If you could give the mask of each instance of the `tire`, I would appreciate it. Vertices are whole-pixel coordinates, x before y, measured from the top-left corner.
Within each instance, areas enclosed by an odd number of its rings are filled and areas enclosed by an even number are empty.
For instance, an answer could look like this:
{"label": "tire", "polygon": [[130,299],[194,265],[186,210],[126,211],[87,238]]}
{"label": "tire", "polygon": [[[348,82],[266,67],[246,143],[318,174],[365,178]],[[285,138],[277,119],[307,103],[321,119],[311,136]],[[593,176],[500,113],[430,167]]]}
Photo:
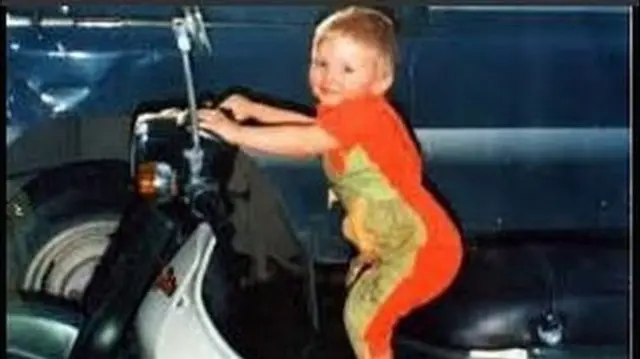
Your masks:
{"label": "tire", "polygon": [[129,197],[127,167],[123,164],[102,163],[72,166],[44,173],[25,186],[21,192],[7,203],[7,298],[42,294],[74,301],[79,301],[97,263],[104,252],[110,240],[109,234],[115,231],[122,210]]}

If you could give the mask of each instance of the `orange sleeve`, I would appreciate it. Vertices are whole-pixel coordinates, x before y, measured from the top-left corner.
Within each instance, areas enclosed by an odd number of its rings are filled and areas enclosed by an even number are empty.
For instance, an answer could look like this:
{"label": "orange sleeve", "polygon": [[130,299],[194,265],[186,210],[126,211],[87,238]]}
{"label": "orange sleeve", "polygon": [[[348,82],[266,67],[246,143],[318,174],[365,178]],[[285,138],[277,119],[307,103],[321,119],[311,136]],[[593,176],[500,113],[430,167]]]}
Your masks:
{"label": "orange sleeve", "polygon": [[371,110],[365,106],[357,106],[355,103],[348,106],[342,106],[328,110],[319,110],[318,113],[316,123],[336,139],[343,147],[348,147],[357,142],[363,141],[369,134],[375,124],[372,121]]}

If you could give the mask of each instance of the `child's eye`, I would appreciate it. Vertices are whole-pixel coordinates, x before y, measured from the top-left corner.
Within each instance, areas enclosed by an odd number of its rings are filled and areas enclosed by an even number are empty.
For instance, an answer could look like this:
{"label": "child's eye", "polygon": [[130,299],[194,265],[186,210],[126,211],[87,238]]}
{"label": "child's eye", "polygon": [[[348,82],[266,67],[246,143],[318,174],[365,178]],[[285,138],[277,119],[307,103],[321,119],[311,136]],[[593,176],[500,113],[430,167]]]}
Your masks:
{"label": "child's eye", "polygon": [[313,63],[314,66],[317,67],[325,68],[327,66],[327,62],[323,60],[314,60]]}
{"label": "child's eye", "polygon": [[348,74],[352,74],[355,71],[353,67],[349,66],[345,66],[343,69],[344,72]]}

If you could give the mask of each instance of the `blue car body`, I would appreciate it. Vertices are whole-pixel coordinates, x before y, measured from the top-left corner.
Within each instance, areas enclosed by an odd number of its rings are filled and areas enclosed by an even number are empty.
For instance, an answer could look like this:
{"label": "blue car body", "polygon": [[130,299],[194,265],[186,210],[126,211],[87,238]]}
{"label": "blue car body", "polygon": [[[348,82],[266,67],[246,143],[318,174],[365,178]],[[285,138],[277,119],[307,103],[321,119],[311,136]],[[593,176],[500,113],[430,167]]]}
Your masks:
{"label": "blue car body", "polygon": [[[627,230],[629,223],[629,10],[625,7],[455,7],[416,5],[390,6],[399,22],[400,61],[391,98],[413,127],[424,151],[425,171],[445,197],[468,236],[480,233],[518,230]],[[13,6],[8,8],[6,50],[6,117],[8,174],[11,181],[45,169],[85,160],[126,159],[127,122],[113,119],[129,118],[141,102],[185,97],[182,68],[169,19],[181,13],[177,6],[163,5]],[[313,103],[305,80],[313,24],[328,10],[326,6],[243,6],[213,5],[202,7],[214,53],[193,56],[197,90],[218,93],[236,85],[312,107]],[[281,193],[298,228],[305,228],[309,213],[325,213],[325,181],[316,161],[297,162],[255,155]]]}

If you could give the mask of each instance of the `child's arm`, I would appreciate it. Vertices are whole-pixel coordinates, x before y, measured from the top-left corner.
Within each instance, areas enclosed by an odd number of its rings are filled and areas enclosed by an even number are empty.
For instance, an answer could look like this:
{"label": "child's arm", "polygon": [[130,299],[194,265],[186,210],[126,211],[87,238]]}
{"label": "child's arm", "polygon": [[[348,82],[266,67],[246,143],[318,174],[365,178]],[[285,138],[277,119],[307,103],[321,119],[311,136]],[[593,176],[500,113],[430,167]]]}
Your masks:
{"label": "child's arm", "polygon": [[278,108],[268,105],[256,102],[252,102],[252,117],[260,122],[268,124],[277,124],[281,123],[294,124],[311,124],[314,122],[314,118],[294,111]]}
{"label": "child's arm", "polygon": [[314,120],[313,118],[297,112],[290,110],[283,109],[253,101],[239,94],[235,94],[226,98],[218,107],[224,109],[230,110],[238,122],[243,122],[251,117],[262,123],[269,124],[280,124],[284,123],[291,124],[312,124]]}
{"label": "child's arm", "polygon": [[230,137],[230,141],[239,145],[278,155],[291,156],[305,156],[318,155],[338,146],[336,140],[323,129],[316,125],[284,125],[273,127],[257,127],[239,126],[236,132]]}
{"label": "child's arm", "polygon": [[290,125],[257,127],[243,126],[229,120],[218,110],[205,110],[198,111],[198,116],[202,119],[201,126],[222,136],[225,140],[243,147],[249,147],[261,151],[274,154],[288,156],[307,156],[320,154],[338,146],[337,140],[325,130],[316,124],[300,125]]}

